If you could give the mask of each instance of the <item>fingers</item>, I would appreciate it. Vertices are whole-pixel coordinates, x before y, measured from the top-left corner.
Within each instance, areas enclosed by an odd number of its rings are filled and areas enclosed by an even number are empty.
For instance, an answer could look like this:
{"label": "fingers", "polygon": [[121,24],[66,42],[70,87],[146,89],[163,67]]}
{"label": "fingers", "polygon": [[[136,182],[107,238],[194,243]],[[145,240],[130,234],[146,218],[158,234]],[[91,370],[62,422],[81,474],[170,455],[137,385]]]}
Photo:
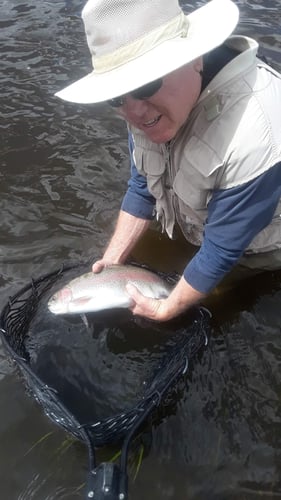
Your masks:
{"label": "fingers", "polygon": [[135,286],[129,283],[125,285],[127,286],[126,287],[127,291],[132,299],[133,299],[135,303],[137,302],[141,303],[142,299],[146,299],[145,298],[139,291]]}
{"label": "fingers", "polygon": [[104,261],[103,260],[99,260],[95,262],[92,266],[92,272],[94,273],[98,273],[102,271],[104,269],[105,265]]}
{"label": "fingers", "polygon": [[104,256],[100,259],[95,262],[94,263],[92,266],[92,272],[97,273],[101,272],[105,267],[112,265],[121,265],[122,263],[122,261],[114,260],[109,259]]}
{"label": "fingers", "polygon": [[132,299],[134,303],[130,308],[133,314],[143,316],[155,320],[159,319],[158,316],[158,310],[162,301],[156,299],[148,298],[141,294],[135,286],[131,284],[127,284],[126,287],[127,291]]}

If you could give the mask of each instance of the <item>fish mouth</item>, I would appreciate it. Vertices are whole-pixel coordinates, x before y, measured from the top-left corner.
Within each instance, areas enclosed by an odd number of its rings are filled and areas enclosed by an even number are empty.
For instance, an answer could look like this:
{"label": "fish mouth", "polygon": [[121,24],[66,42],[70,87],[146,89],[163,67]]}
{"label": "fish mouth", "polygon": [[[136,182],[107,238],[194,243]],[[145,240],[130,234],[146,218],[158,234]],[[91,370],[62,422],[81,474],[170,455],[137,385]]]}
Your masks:
{"label": "fish mouth", "polygon": [[159,115],[153,119],[147,121],[143,123],[143,125],[145,128],[149,128],[155,126],[160,120],[162,116],[161,114]]}

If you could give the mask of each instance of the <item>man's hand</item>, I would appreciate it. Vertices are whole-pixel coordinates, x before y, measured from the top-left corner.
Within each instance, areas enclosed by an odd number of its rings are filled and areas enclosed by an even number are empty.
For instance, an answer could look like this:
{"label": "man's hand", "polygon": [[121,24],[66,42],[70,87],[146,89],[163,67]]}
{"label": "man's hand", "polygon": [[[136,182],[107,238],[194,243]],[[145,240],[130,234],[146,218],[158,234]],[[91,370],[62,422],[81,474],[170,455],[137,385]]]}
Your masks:
{"label": "man's hand", "polygon": [[92,272],[94,273],[98,273],[102,271],[106,266],[114,264],[113,262],[109,261],[108,261],[103,258],[95,262],[92,266]]}
{"label": "man's hand", "polygon": [[114,264],[121,264],[125,262],[130,252],[134,247],[137,242],[149,227],[150,221],[148,220],[140,219],[120,210],[119,215],[114,233],[102,258],[94,263],[91,270],[95,273],[101,272],[104,267]]}
{"label": "man's hand", "polygon": [[[166,299],[164,300],[159,300],[145,297],[133,284],[127,284],[126,288],[131,298],[133,299],[134,303],[130,308],[134,315],[138,315],[143,316],[147,318],[160,321],[164,321],[170,318],[165,317],[165,303]],[[163,312],[161,312],[161,308],[162,310],[164,305],[164,314],[162,318]]]}
{"label": "man's hand", "polygon": [[154,299],[148,298],[141,294],[135,286],[131,284],[127,284],[126,288],[134,303],[130,308],[133,314],[142,316],[155,321],[167,321],[177,316],[201,300],[205,295],[191,287],[185,280],[184,277],[182,277],[167,299]]}

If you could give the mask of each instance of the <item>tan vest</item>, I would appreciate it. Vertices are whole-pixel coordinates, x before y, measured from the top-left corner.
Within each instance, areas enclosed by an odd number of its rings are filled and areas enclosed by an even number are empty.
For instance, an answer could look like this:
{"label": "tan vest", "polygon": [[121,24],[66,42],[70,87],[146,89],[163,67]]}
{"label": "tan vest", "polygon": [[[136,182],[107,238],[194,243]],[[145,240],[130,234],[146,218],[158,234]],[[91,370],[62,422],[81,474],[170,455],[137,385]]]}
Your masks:
{"label": "tan vest", "polygon": [[[179,223],[187,240],[196,245],[200,245],[203,237],[203,229],[207,216],[207,207],[214,189],[225,189],[238,186],[259,176],[281,160],[281,75],[255,57],[259,45],[250,38],[238,36],[228,38],[226,44],[242,52],[221,70],[204,90],[186,123],[169,145],[152,143],[139,129],[131,127],[135,146],[134,155],[137,171],[147,177],[148,189],[155,198],[157,215],[168,235],[172,238],[175,221]],[[255,237],[247,249],[247,253],[267,251],[281,247],[281,200],[271,223]]]}

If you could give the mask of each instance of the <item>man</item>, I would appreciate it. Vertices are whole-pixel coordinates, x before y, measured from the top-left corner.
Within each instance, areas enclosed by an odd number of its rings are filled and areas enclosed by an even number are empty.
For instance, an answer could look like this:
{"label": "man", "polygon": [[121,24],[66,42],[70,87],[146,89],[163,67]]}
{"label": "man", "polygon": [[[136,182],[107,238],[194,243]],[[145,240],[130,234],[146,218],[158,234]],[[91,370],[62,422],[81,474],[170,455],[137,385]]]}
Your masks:
{"label": "man", "polygon": [[128,284],[128,291],[134,300],[133,312],[160,321],[171,319],[206,296],[238,262],[249,268],[260,269],[276,269],[281,267],[281,112],[281,75],[257,58],[258,44],[250,38],[239,36],[230,36],[238,21],[238,9],[231,0],[213,0],[185,17],[176,0],[133,0],[122,2],[118,0],[89,0],[82,13],[89,47],[93,60],[94,71],[57,94],[61,98],[74,102],[87,103],[107,101],[128,124],[131,165],[131,177],[128,190],[124,198],[114,234],[102,259],[93,265],[93,271],[98,272],[109,263],[122,263],[147,229],[155,213],[165,231],[172,238],[176,222],[189,242],[199,246],[199,250],[187,265],[179,282],[166,300],[154,300],[142,296],[134,286]]}

